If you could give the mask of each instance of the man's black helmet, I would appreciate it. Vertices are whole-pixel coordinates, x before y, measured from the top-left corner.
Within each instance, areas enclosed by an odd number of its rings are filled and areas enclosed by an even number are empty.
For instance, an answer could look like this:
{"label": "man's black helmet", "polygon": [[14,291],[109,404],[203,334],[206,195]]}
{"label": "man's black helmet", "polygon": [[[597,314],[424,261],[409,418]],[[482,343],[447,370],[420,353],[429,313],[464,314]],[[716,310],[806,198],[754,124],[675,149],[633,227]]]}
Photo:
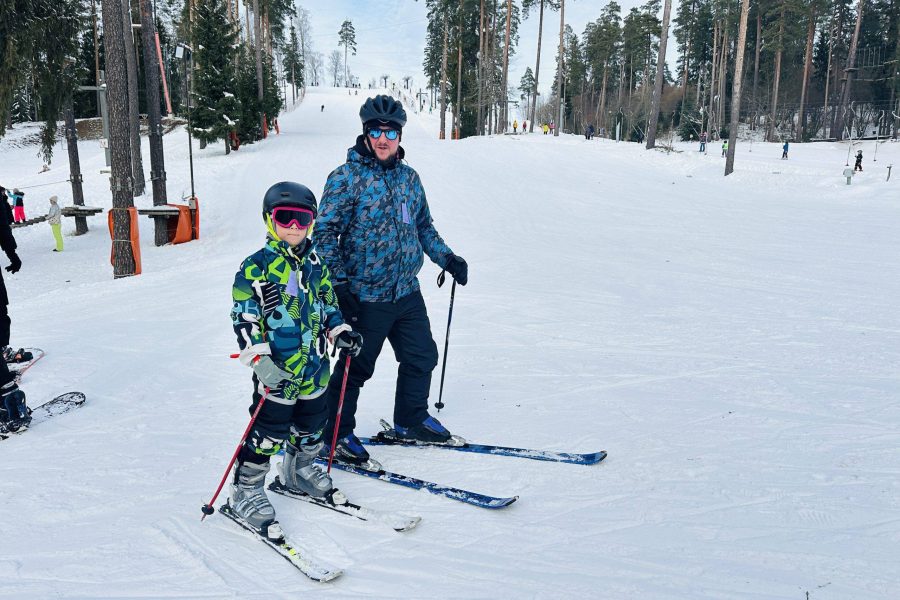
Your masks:
{"label": "man's black helmet", "polygon": [[276,208],[282,206],[298,207],[308,209],[317,215],[317,201],[313,192],[305,186],[299,183],[286,181],[275,184],[268,189],[264,196],[262,209],[264,218]]}
{"label": "man's black helmet", "polygon": [[401,103],[388,95],[380,95],[373,98],[368,98],[360,110],[360,118],[364,126],[371,123],[376,123],[384,125],[393,125],[400,129],[404,127],[407,121],[406,113]]}

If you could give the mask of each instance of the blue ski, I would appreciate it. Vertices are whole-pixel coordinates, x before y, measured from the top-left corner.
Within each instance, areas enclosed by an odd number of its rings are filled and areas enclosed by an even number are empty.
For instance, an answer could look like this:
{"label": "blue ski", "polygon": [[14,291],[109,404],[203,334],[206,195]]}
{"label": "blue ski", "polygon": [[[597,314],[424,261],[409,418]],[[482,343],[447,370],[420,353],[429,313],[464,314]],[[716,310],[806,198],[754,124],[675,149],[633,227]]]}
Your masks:
{"label": "blue ski", "polygon": [[582,454],[578,453],[559,452],[469,443],[454,435],[449,443],[427,443],[401,439],[396,437],[393,430],[386,422],[382,420],[382,424],[386,429],[373,437],[359,438],[364,445],[394,445],[441,448],[466,452],[523,458],[542,461],[556,462],[585,465],[592,465],[600,462],[607,457],[606,451]]}
{"label": "blue ski", "polygon": [[[479,507],[491,509],[500,509],[508,506],[517,500],[519,496],[507,497],[496,497],[447,486],[383,470],[385,469],[370,470],[334,461],[331,466],[345,471],[418,490],[423,489],[431,493]],[[318,459],[324,463],[328,461]]]}

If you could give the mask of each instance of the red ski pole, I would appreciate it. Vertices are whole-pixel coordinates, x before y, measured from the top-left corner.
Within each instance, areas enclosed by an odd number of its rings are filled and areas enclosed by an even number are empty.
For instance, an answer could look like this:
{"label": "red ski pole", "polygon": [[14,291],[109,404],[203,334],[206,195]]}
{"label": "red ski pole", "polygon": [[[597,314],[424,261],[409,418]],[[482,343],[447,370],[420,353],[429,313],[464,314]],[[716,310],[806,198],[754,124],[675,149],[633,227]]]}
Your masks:
{"label": "red ski pole", "polygon": [[346,362],[341,389],[335,422],[333,436],[327,466],[327,472],[330,474],[337,438],[342,411],[345,393],[349,372],[351,357],[348,352],[346,359]]}
{"label": "red ski pole", "polygon": [[271,389],[265,386],[264,392],[248,424],[234,453],[210,502],[202,506],[203,517],[201,517],[201,522],[208,516],[215,512],[213,505],[221,491],[233,465],[240,451],[244,445],[246,437],[255,422],[267,396]]}

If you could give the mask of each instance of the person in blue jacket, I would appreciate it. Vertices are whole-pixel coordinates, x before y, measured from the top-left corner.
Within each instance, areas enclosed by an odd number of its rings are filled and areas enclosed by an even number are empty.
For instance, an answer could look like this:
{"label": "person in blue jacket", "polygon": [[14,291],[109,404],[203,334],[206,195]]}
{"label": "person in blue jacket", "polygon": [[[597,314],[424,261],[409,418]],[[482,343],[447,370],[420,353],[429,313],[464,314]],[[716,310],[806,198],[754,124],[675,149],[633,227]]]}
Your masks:
{"label": "person in blue jacket", "polygon": [[[317,245],[332,274],[332,281],[342,313],[366,341],[359,356],[351,361],[334,456],[337,461],[371,467],[376,465],[353,432],[360,388],[371,378],[385,339],[391,344],[399,364],[393,415],[395,434],[401,438],[441,444],[450,440],[450,432],[427,411],[431,377],[439,357],[417,277],[425,256],[448,272],[461,286],[467,283],[468,263],[453,253],[435,229],[420,178],[416,171],[403,162],[405,153],[400,144],[407,115],[401,103],[386,94],[367,99],[359,112],[364,130],[348,153],[346,162],[330,173],[324,188],[316,231]],[[343,378],[334,376],[328,385],[329,427],[334,426]],[[336,363],[336,369],[343,369],[343,360]]]}

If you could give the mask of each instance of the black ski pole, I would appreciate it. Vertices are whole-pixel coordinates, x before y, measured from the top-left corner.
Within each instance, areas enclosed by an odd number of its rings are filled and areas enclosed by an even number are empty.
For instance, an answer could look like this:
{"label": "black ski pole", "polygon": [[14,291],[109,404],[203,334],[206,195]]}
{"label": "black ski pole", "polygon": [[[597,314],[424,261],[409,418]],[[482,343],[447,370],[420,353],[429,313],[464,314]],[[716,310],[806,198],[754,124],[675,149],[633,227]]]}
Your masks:
{"label": "black ski pole", "polygon": [[[455,295],[455,291],[457,283],[454,278],[451,289],[451,294],[448,317],[447,329],[445,337],[445,344],[442,365],[439,392],[439,400],[434,406],[439,411],[445,406],[442,400],[442,396],[446,366],[450,327],[452,319],[452,314]],[[438,288],[442,286],[445,280],[445,271],[442,270],[437,279]]]}

